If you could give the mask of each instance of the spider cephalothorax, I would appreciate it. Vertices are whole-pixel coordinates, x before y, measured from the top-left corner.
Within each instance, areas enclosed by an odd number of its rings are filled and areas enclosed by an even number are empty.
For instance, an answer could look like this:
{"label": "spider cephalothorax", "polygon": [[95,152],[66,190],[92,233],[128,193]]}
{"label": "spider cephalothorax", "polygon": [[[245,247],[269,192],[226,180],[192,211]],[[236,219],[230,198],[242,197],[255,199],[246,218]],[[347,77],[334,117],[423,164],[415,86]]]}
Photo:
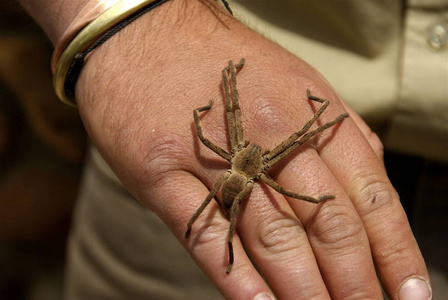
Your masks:
{"label": "spider cephalothorax", "polygon": [[330,127],[334,126],[348,116],[347,112],[342,114],[332,121],[309,131],[311,127],[329,104],[329,101],[313,96],[307,91],[308,99],[314,101],[322,103],[321,107],[300,131],[296,132],[272,150],[263,152],[260,146],[243,140],[243,132],[239,97],[236,84],[236,72],[244,66],[244,58],[236,66],[230,60],[227,67],[222,70],[222,74],[226,112],[230,141],[231,150],[230,154],[204,137],[198,113],[211,109],[213,103],[193,111],[196,130],[199,138],[203,144],[222,157],[231,164],[231,168],[221,175],[212,187],[211,191],[202,204],[188,222],[187,229],[185,236],[189,236],[193,224],[205,208],[215,196],[218,191],[222,186],[222,203],[218,202],[230,221],[230,225],[228,234],[229,262],[226,272],[230,273],[234,260],[232,242],[239,210],[242,202],[253,188],[254,182],[257,179],[262,181],[280,193],[290,197],[318,204],[325,200],[334,198],[334,195],[324,195],[319,198],[315,198],[302,195],[286,190],[266,174],[269,169],[300,146],[319,133]]}

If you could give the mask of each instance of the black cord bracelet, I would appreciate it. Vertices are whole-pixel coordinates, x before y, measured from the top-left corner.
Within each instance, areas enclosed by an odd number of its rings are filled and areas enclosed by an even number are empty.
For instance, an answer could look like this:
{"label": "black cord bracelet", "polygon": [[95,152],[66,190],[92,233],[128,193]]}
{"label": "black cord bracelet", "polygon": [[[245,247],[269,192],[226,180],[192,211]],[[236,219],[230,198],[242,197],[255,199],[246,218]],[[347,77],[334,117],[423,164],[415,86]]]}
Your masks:
{"label": "black cord bracelet", "polygon": [[[91,52],[125,27],[146,13],[170,0],[160,0],[152,3],[143,9],[132,15],[128,17],[116,25],[101,36],[90,46],[84,51],[76,54],[68,70],[66,78],[64,83],[64,87],[65,93],[70,100],[74,103],[76,103],[75,98],[75,86],[83,68],[86,56]],[[233,13],[227,1],[225,0],[221,0],[221,1],[228,12],[233,15]]]}
{"label": "black cord bracelet", "polygon": [[146,13],[169,0],[159,0],[149,5],[142,10],[130,16],[109,30],[97,39],[88,49],[83,52],[76,54],[72,63],[69,68],[66,79],[64,85],[65,92],[68,98],[70,98],[74,103],[75,95],[75,86],[78,79],[80,75],[86,56],[91,52],[125,27]]}

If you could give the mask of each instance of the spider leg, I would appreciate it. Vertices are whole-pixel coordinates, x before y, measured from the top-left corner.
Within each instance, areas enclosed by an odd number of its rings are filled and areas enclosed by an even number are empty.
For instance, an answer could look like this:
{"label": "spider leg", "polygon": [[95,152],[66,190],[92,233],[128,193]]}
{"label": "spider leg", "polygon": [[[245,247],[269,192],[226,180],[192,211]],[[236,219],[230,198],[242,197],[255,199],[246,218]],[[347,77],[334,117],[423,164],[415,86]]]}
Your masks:
{"label": "spider leg", "polygon": [[244,64],[244,59],[241,59],[240,63],[236,66],[230,68],[231,75],[231,79],[232,101],[233,107],[235,114],[235,127],[237,139],[237,144],[240,148],[243,144],[243,134],[242,119],[242,115],[239,103],[239,94],[237,88],[236,72],[237,72],[236,68],[242,68]]}
{"label": "spider leg", "polygon": [[287,139],[281,143],[269,152],[266,156],[267,160],[271,160],[293,144],[298,138],[307,132],[310,128],[323,113],[330,103],[328,100],[321,99],[317,97],[311,95],[310,91],[307,90],[308,99],[318,102],[323,103],[323,104],[320,108],[309,121],[305,124],[301,130],[293,134]]}
{"label": "spider leg", "polygon": [[237,138],[235,126],[235,115],[232,107],[231,98],[231,90],[228,79],[228,70],[232,65],[232,61],[229,61],[229,66],[222,70],[222,79],[225,99],[226,117],[228,125],[229,136],[230,140],[230,145],[233,152],[236,147],[237,143]]}
{"label": "spider leg", "polygon": [[228,179],[231,173],[231,171],[229,170],[222,174],[212,187],[212,188],[206,198],[201,205],[194,214],[189,221],[187,225],[187,230],[185,234],[186,239],[189,235],[193,224],[206,207],[215,196],[221,186],[224,182],[224,181]]}
{"label": "spider leg", "polygon": [[235,67],[237,74],[244,65],[245,61],[245,60],[243,57],[238,64],[233,64],[233,62],[234,61],[229,61],[229,65],[223,69],[225,70],[229,70],[230,68],[230,62],[231,62],[234,67]]}
{"label": "spider leg", "polygon": [[221,0],[221,1],[228,12],[232,15],[233,15],[233,12],[230,7],[229,3],[225,0]]}
{"label": "spider leg", "polygon": [[298,199],[317,204],[325,200],[332,199],[336,198],[335,197],[334,195],[324,195],[319,198],[319,199],[303,195],[298,194],[294,192],[286,190],[270,177],[267,175],[262,173],[259,178],[268,185],[278,192],[282,194],[293,198]]}
{"label": "spider leg", "polygon": [[[244,64],[244,59],[242,59],[239,64],[235,65],[230,60],[228,66],[222,70],[222,78],[225,98],[226,116],[228,124],[229,135],[230,139],[230,145],[233,152],[237,149],[237,147],[242,145],[242,131],[241,112],[239,104],[239,97],[236,84],[236,77],[237,69],[242,68]],[[229,81],[229,70],[230,72],[230,84]]]}
{"label": "spider leg", "polygon": [[205,111],[211,109],[212,105],[213,105],[213,101],[210,101],[210,104],[206,106],[196,109],[193,112],[195,125],[198,136],[202,143],[210,149],[225,159],[230,162],[231,158],[229,154],[223,149],[216,145],[206,138],[204,136],[202,130],[202,128],[199,116],[199,112]]}
{"label": "spider leg", "polygon": [[273,166],[277,163],[282,159],[287,156],[296,149],[305,143],[310,139],[318,134],[331,127],[342,121],[344,119],[350,115],[348,113],[344,113],[340,115],[339,115],[336,119],[321,126],[312,131],[309,132],[302,136],[299,140],[294,142],[286,148],[271,160],[267,162],[269,168]]}
{"label": "spider leg", "polygon": [[231,208],[230,217],[230,224],[228,234],[228,242],[229,260],[229,264],[226,270],[226,273],[229,274],[233,266],[234,261],[233,244],[233,238],[237,221],[239,210],[243,201],[247,196],[252,189],[254,184],[254,180],[249,180],[245,188],[238,194],[233,203]]}

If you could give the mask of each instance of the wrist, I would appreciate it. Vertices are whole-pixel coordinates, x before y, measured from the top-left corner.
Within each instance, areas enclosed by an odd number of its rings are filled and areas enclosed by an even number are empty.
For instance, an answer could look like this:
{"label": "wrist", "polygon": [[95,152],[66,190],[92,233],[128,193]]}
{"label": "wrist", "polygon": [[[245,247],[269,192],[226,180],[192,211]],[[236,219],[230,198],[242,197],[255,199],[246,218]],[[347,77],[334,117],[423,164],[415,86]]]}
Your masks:
{"label": "wrist", "polygon": [[[111,82],[131,80],[142,89],[150,88],[154,90],[156,82],[161,79],[161,74],[167,74],[163,79],[165,83],[191,71],[190,67],[182,67],[191,65],[191,61],[198,59],[198,69],[218,60],[217,69],[221,69],[222,61],[226,62],[229,58],[227,51],[218,45],[227,43],[223,34],[229,35],[230,33],[239,36],[235,29],[243,26],[235,21],[230,15],[212,1],[199,1],[171,0],[150,11],[127,26],[92,52],[86,60],[76,91],[78,101],[91,89],[100,94],[103,86],[110,86]],[[103,94],[108,94],[107,88]],[[144,77],[138,75],[145,73]]]}
{"label": "wrist", "polygon": [[90,0],[73,0],[69,1],[57,0],[19,0],[20,3],[25,9],[35,20],[44,31],[52,43],[56,44],[59,39],[75,17]]}
{"label": "wrist", "polygon": [[170,0],[139,0],[121,1],[117,0],[99,1],[95,0],[88,3],[70,25],[57,44],[53,54],[52,63],[52,68],[54,76],[54,84],[57,95],[63,102],[69,105],[76,105],[74,90],[79,76],[87,57],[97,48],[134,21],[150,11],[157,8]]}

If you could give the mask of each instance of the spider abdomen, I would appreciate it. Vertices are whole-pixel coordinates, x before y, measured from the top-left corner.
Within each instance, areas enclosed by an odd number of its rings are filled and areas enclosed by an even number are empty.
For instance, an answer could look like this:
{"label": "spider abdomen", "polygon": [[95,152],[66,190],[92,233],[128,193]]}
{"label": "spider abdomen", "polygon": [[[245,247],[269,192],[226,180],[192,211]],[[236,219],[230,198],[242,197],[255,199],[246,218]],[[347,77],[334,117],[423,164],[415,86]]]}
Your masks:
{"label": "spider abdomen", "polygon": [[231,208],[234,201],[237,196],[245,187],[247,185],[248,179],[246,176],[238,172],[233,172],[227,180],[223,183],[222,190],[222,201],[223,207],[227,214]]}

